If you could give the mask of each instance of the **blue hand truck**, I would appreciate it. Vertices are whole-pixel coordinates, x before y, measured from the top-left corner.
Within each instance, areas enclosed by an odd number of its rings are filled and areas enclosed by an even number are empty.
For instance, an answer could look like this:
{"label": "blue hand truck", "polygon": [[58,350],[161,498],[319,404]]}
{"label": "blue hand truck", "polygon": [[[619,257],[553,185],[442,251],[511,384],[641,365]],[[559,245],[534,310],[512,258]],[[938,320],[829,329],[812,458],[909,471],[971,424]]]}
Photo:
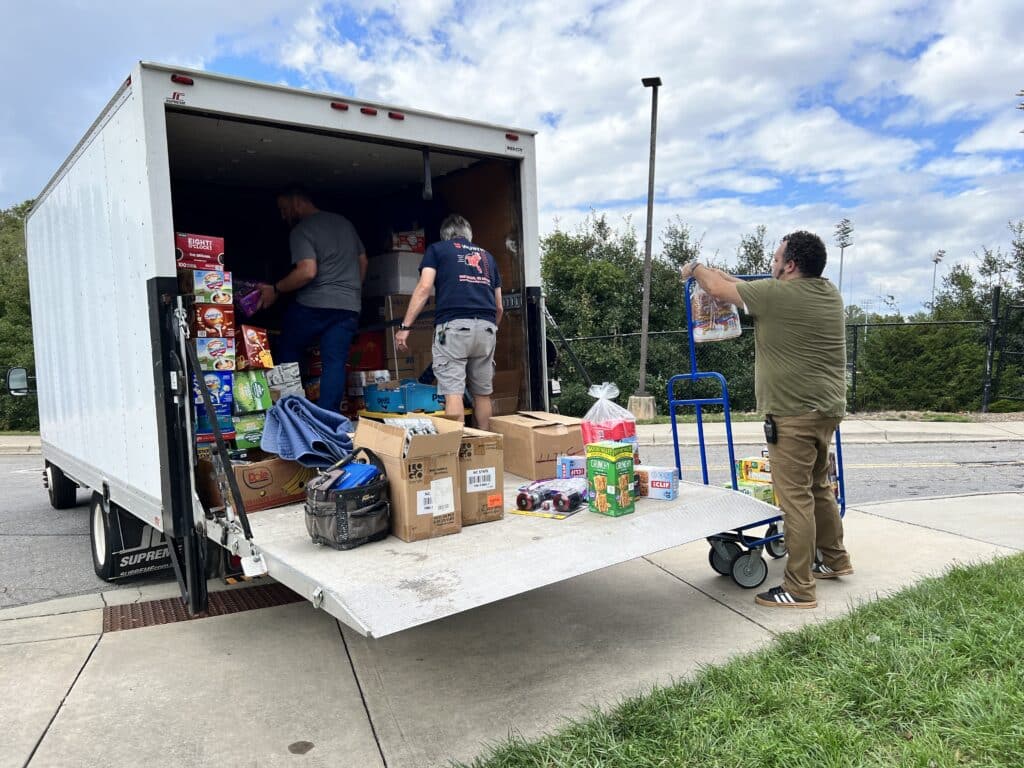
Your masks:
{"label": "blue hand truck", "polygon": [[[695,407],[699,454],[703,484],[708,485],[709,479],[702,410],[705,406],[722,406],[723,412],[732,488],[738,490],[728,385],[724,376],[719,372],[699,371],[696,358],[691,301],[691,293],[695,280],[691,277],[685,282],[684,291],[690,369],[688,373],[674,375],[667,382],[668,404],[671,422],[676,470],[682,480],[682,467],[677,422],[677,412],[680,407]],[[744,588],[757,588],[767,579],[768,567],[762,556],[762,549],[774,558],[783,558],[786,554],[781,513],[708,538],[710,567],[720,575],[729,575],[736,584]],[[702,381],[717,382],[720,394],[716,397],[681,398],[677,396],[677,387],[683,383],[695,383]],[[845,517],[846,501],[841,433],[838,426],[835,433],[835,451],[839,493],[837,498],[841,517]],[[767,275],[740,276],[741,280],[771,278]],[[762,534],[749,532],[766,527]]]}

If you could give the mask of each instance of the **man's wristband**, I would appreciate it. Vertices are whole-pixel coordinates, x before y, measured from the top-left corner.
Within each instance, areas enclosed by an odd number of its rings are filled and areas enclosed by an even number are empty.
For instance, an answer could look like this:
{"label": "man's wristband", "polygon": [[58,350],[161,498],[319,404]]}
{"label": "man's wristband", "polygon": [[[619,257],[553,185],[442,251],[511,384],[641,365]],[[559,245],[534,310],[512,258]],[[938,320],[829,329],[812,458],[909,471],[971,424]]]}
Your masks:
{"label": "man's wristband", "polygon": [[399,332],[400,331],[410,331],[412,326],[408,326],[403,323],[400,323],[398,327]]}

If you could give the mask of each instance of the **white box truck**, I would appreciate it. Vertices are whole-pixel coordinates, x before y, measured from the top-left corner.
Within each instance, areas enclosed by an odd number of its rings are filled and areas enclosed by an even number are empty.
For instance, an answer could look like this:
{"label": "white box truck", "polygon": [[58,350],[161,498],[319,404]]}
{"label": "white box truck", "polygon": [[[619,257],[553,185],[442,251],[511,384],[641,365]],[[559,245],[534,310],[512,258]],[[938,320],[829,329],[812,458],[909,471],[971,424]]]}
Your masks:
{"label": "white box truck", "polygon": [[494,252],[502,275],[507,312],[500,335],[505,363],[519,370],[519,408],[547,410],[546,343],[538,245],[534,134],[523,130],[150,63],[139,63],[36,200],[26,225],[39,412],[46,485],[54,508],[74,506],[79,488],[89,492],[94,568],[102,578],[113,579],[167,566],[169,560],[191,612],[206,609],[208,567],[225,552],[238,556],[249,572],[268,573],[367,636],[389,633],[748,522],[768,510],[733,501],[725,491],[694,490],[698,502],[684,527],[679,525],[679,505],[644,510],[626,521],[582,514],[561,523],[523,517],[472,527],[458,535],[409,544],[392,539],[345,553],[314,546],[304,530],[301,505],[240,516],[210,513],[198,499],[191,431],[192,398],[178,314],[182,306],[176,274],[175,231],[224,236],[226,267],[239,274],[272,277],[274,258],[288,262],[287,236],[274,205],[277,191],[299,181],[312,191],[324,207],[352,218],[371,251],[374,236],[401,221],[439,220],[438,207],[463,214],[474,227],[474,240]]}

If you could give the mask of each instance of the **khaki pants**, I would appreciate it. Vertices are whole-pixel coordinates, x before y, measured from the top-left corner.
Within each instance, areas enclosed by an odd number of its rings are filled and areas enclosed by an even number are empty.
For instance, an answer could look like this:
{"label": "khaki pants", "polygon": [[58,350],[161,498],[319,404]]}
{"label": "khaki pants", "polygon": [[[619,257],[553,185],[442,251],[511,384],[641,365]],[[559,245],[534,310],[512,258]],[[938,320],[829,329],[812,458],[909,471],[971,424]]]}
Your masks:
{"label": "khaki pants", "polygon": [[843,542],[843,527],[834,493],[827,476],[829,446],[835,430],[841,419],[812,412],[798,416],[774,417],[777,426],[778,442],[768,446],[773,484],[782,511],[785,543],[788,550],[788,559],[782,586],[796,598],[815,599],[815,582],[811,570],[816,548],[820,550],[825,564],[838,571],[852,566]]}

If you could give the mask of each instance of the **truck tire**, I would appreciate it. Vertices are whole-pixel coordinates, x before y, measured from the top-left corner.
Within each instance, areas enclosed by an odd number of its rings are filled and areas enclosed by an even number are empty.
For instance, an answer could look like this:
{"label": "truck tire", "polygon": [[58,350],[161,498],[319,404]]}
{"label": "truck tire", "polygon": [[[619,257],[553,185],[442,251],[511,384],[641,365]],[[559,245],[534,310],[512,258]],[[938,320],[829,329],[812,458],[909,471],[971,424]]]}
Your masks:
{"label": "truck tire", "polygon": [[105,581],[111,581],[114,571],[114,554],[112,550],[114,541],[112,526],[112,517],[108,504],[100,493],[93,493],[90,509],[90,539],[94,570],[97,576]]}
{"label": "truck tire", "polygon": [[47,462],[45,470],[46,482],[50,503],[53,508],[59,510],[75,507],[77,502],[76,493],[78,488],[77,484],[68,478],[58,466]]}

